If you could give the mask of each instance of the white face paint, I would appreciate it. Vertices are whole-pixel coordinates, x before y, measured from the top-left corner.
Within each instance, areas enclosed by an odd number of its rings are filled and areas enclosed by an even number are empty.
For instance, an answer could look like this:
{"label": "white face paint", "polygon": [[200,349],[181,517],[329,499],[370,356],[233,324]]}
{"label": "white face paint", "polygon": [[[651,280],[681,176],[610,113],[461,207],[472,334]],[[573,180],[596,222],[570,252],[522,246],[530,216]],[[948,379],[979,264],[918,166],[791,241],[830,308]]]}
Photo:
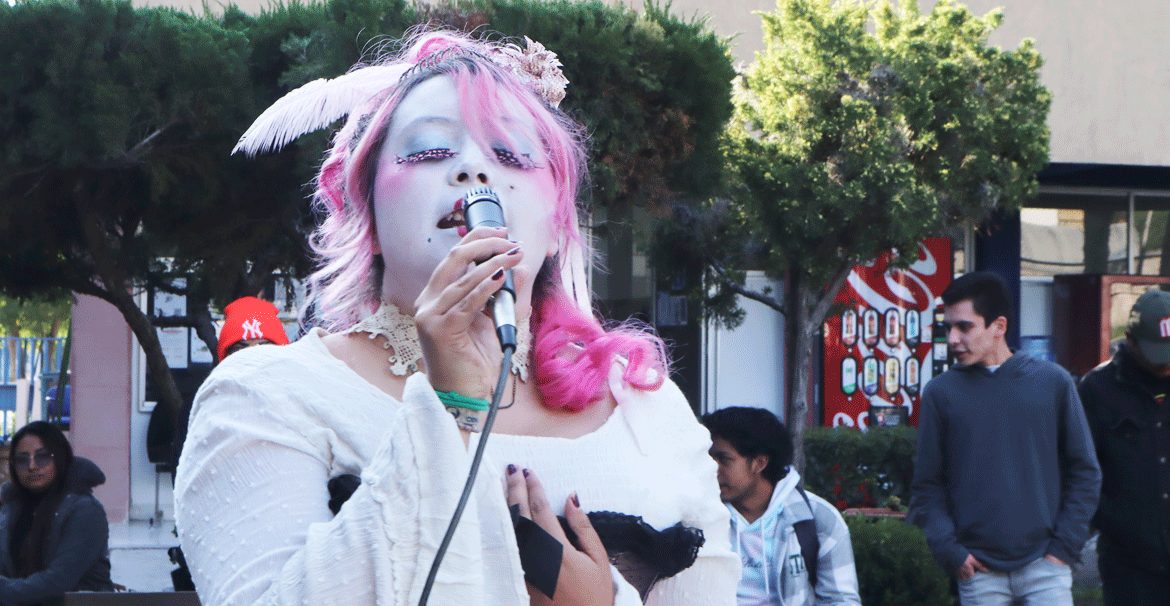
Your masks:
{"label": "white face paint", "polygon": [[[462,113],[455,84],[449,76],[436,76],[417,85],[400,103],[392,119],[378,162],[373,191],[373,206],[378,242],[385,265],[382,296],[406,313],[414,314],[414,302],[426,285],[435,267],[462,238],[463,230],[451,221],[451,215],[468,189],[488,186],[500,196],[510,238],[521,243],[525,254],[523,264],[533,278],[546,257],[556,253],[552,224],[556,195],[551,171],[536,137],[532,119],[516,102],[505,103],[507,114],[500,118],[514,145],[501,142],[481,146]],[[531,297],[531,279],[520,287],[518,305],[527,307]]]}

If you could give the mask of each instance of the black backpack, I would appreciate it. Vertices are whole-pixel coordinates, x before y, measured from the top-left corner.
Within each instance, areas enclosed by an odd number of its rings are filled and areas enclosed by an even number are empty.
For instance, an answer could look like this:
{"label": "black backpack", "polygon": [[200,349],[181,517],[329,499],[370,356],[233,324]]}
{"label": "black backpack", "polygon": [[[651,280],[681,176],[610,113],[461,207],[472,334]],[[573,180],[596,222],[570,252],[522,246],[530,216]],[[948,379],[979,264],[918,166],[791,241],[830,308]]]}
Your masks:
{"label": "black backpack", "polygon": [[[817,574],[819,547],[820,546],[814,513],[814,519],[802,520],[792,524],[801,548],[801,554],[804,561],[809,578],[810,585],[815,589],[817,582]],[[801,495],[812,513],[811,503],[803,488],[798,484],[795,488]]]}

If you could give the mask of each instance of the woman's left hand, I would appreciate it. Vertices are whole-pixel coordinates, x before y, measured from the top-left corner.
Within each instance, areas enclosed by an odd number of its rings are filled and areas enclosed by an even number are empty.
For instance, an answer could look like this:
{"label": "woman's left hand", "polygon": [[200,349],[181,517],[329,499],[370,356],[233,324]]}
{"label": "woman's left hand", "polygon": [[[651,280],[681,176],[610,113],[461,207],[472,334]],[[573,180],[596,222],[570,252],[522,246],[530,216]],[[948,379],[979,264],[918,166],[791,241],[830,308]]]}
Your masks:
{"label": "woman's left hand", "polygon": [[507,480],[507,501],[509,506],[518,505],[521,516],[528,517],[560,542],[564,548],[553,600],[529,584],[530,605],[535,606],[613,606],[615,592],[607,553],[599,537],[577,502],[575,493],[565,501],[565,517],[578,538],[580,549],[569,541],[547,501],[543,487],[532,471],[527,469],[521,470],[509,465]]}

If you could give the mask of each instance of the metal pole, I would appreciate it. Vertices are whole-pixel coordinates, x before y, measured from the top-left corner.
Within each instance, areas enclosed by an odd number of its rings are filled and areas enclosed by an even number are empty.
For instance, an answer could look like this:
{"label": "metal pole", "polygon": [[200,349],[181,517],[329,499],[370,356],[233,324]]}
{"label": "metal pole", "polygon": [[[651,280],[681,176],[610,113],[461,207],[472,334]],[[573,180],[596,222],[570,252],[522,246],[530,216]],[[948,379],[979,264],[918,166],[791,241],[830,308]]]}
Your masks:
{"label": "metal pole", "polygon": [[1135,263],[1133,247],[1133,232],[1135,208],[1135,195],[1131,190],[1128,195],[1126,234],[1127,275],[1134,275]]}

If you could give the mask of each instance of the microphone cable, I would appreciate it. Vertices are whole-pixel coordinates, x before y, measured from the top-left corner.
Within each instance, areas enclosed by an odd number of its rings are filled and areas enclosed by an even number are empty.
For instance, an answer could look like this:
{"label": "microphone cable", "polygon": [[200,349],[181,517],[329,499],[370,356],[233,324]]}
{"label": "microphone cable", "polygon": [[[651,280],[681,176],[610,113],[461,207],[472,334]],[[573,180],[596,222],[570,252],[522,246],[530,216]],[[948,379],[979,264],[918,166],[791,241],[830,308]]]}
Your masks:
{"label": "microphone cable", "polygon": [[500,373],[475,453],[471,462],[469,474],[456,508],[435,556],[420,597],[419,606],[426,605],[440,565],[454,534],[470,495],[499,406],[511,369],[515,344],[504,344]]}

